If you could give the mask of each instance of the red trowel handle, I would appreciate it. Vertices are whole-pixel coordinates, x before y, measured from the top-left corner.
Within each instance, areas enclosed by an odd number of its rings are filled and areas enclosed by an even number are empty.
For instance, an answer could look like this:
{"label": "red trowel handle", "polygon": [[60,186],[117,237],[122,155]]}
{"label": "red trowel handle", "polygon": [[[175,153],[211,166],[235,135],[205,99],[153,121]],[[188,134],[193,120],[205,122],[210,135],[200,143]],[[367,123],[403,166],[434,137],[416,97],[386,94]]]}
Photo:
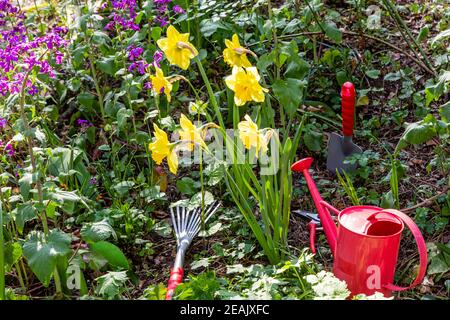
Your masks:
{"label": "red trowel handle", "polygon": [[342,101],[341,103],[342,107],[343,129],[343,136],[353,136],[354,121],[355,107],[355,102],[356,92],[354,86],[351,82],[345,82],[342,87],[341,94]]}
{"label": "red trowel handle", "polygon": [[183,278],[184,272],[182,268],[178,268],[176,269],[172,269],[171,271],[166,294],[166,300],[171,300],[177,286],[182,282]]}

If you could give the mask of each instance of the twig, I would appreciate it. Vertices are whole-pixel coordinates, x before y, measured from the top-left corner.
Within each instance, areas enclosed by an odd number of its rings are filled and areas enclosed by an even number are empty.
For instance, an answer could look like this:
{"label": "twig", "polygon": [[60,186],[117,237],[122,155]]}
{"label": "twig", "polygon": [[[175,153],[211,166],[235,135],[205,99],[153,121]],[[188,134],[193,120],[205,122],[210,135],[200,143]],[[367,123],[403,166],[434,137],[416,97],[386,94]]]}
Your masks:
{"label": "twig", "polygon": [[447,186],[446,189],[439,193],[417,204],[411,207],[402,209],[400,211],[404,212],[408,212],[414,210],[418,208],[426,205],[434,201],[434,200],[448,192],[449,188]]}

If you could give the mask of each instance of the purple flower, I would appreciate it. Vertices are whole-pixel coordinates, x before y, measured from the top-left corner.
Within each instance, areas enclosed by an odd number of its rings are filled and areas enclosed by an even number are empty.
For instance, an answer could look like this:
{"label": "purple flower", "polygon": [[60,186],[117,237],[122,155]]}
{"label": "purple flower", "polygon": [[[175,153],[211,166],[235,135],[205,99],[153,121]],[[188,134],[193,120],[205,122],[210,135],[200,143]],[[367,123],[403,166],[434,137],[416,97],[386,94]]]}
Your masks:
{"label": "purple flower", "polygon": [[152,87],[152,83],[148,81],[148,82],[145,83],[143,87],[145,90],[151,90],[153,86]]}
{"label": "purple flower", "polygon": [[7,144],[5,148],[5,151],[7,151],[7,154],[9,157],[13,157],[15,153],[15,150],[12,144]]}
{"label": "purple flower", "polygon": [[33,96],[38,93],[38,91],[37,87],[33,85],[32,87],[31,85],[31,89],[28,90],[29,94]]}
{"label": "purple flower", "polygon": [[185,13],[185,12],[181,6],[177,5],[176,5],[172,8],[173,10],[176,14],[181,14]]}
{"label": "purple flower", "polygon": [[7,120],[3,118],[0,117],[0,127],[1,129],[5,129],[7,125]]}
{"label": "purple flower", "polygon": [[91,177],[93,178],[90,178],[89,183],[91,185],[96,185],[98,181],[97,180],[95,177]]}
{"label": "purple flower", "polygon": [[86,129],[94,125],[87,120],[83,119],[77,119],[76,123],[78,123],[76,124],[84,129]]}
{"label": "purple flower", "polygon": [[128,48],[129,52],[128,53],[128,58],[131,62],[132,61],[138,60],[143,52],[143,48],[139,47],[134,47],[134,45],[133,45],[129,47]]}
{"label": "purple flower", "polygon": [[165,5],[160,5],[162,6],[158,6],[156,9],[156,11],[160,14],[164,14],[167,10],[167,6]]}
{"label": "purple flower", "polygon": [[163,27],[167,25],[168,25],[168,21],[166,17],[164,16],[157,16],[155,19],[155,21],[161,26],[159,27]]}
{"label": "purple flower", "polygon": [[[20,92],[25,74],[34,68],[41,74],[46,74],[52,78],[56,76],[53,68],[48,61],[55,61],[59,65],[62,61],[63,53],[59,51],[69,43],[63,37],[69,30],[65,27],[55,27],[51,29],[44,35],[39,35],[32,28],[27,29],[25,22],[27,18],[23,12],[17,7],[13,5],[10,0],[0,0],[0,41],[2,44],[0,47],[0,94],[3,96]],[[34,95],[38,92],[38,88],[33,86],[31,82],[26,83],[29,94]],[[41,53],[36,53],[46,48],[49,52],[40,60]]]}
{"label": "purple flower", "polygon": [[145,60],[141,60],[134,62],[129,66],[128,71],[131,72],[136,69],[137,69],[138,73],[142,75],[146,73],[146,69],[149,65],[148,64]]}
{"label": "purple flower", "polygon": [[106,24],[105,29],[110,31],[114,31],[118,27],[128,30],[139,31],[140,29],[139,25],[135,24],[134,22],[137,15],[135,8],[136,8],[136,0],[122,0],[116,1],[112,0],[111,3],[113,8],[113,12],[107,17],[111,20]]}
{"label": "purple flower", "polygon": [[163,57],[163,52],[159,50],[156,50],[153,56],[153,66],[158,66],[156,67],[161,68],[160,63],[162,61]]}

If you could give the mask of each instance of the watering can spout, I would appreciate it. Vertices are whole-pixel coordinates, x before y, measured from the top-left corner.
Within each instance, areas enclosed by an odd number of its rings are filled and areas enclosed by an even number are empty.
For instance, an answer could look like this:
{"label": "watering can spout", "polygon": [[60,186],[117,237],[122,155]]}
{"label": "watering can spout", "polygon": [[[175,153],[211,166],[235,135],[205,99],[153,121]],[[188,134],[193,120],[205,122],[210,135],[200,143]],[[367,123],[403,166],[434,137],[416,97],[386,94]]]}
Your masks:
{"label": "watering can spout", "polygon": [[309,157],[300,160],[294,163],[291,167],[291,171],[301,172],[304,176],[316,207],[317,208],[319,217],[328,242],[330,247],[334,256],[337,240],[337,228],[328,210],[338,213],[339,211],[324,201],[320,195],[316,186],[311,176],[308,171],[313,161],[313,158]]}

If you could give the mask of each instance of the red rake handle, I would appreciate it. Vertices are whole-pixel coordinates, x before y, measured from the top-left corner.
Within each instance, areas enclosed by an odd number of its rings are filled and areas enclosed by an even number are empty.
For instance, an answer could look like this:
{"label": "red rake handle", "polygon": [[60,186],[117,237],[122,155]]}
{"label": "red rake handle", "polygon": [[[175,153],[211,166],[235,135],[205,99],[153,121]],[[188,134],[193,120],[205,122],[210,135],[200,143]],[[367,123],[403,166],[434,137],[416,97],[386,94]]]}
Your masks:
{"label": "red rake handle", "polygon": [[354,121],[355,107],[355,102],[356,92],[354,86],[351,82],[345,82],[342,87],[341,94],[342,101],[341,103],[342,107],[343,129],[343,136],[353,136]]}
{"label": "red rake handle", "polygon": [[182,282],[183,278],[184,272],[182,268],[178,268],[176,269],[172,269],[171,271],[166,294],[166,300],[171,300],[177,286]]}

